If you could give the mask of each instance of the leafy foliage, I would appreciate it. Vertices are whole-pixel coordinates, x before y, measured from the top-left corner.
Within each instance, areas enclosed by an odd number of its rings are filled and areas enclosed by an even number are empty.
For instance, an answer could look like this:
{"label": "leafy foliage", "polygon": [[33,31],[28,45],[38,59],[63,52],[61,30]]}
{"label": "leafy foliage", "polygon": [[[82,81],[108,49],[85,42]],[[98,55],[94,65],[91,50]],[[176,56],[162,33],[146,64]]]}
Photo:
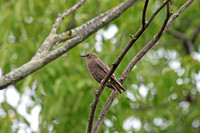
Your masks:
{"label": "leafy foliage", "polygon": [[[124,84],[127,92],[118,96],[107,115],[106,120],[111,122],[111,124],[104,123],[101,128],[100,132],[108,131],[112,132],[116,131],[121,132],[129,131],[140,132],[200,132],[200,126],[199,100],[200,92],[200,64],[195,55],[186,55],[181,41],[170,44],[167,43],[178,39],[166,33],[159,42],[135,67]],[[141,25],[141,18],[143,1],[128,10],[116,20],[111,23],[118,28],[118,32],[110,39],[105,38],[105,31],[109,29],[110,24],[90,37],[79,45],[64,55],[18,83],[15,85],[21,99],[29,89],[31,93],[28,95],[33,103],[26,106],[26,110],[29,115],[36,106],[42,107],[39,116],[39,126],[36,132],[85,132],[86,130],[90,108],[90,104],[93,99],[93,89],[99,86],[91,77],[85,66],[85,60],[79,57],[79,54],[87,52],[95,52],[110,66],[117,57],[130,38],[128,34],[133,34],[138,30]],[[58,13],[63,12],[77,2],[73,0],[65,0],[37,1],[31,0],[27,1],[23,0],[19,1],[5,0],[0,1],[0,37],[0,66],[4,74],[20,66],[31,59],[48,34],[56,18]],[[111,1],[103,0],[101,1],[97,0],[95,1],[88,1],[78,10],[66,19],[59,28],[59,33],[82,24],[92,18],[124,1],[121,0]],[[29,119],[19,112],[19,105],[16,107],[11,106],[6,97],[0,104],[0,130],[7,133],[16,132],[21,130],[20,123],[25,123],[25,129],[30,129],[31,125]],[[156,18],[147,30],[128,53],[120,65],[115,73],[118,78],[124,69],[134,56],[157,32],[161,26],[165,15],[164,9]],[[187,35],[188,38],[192,38],[193,32],[200,22],[199,13],[199,1],[195,1],[180,17],[172,26],[171,29],[176,29]],[[99,114],[111,91],[107,87],[104,91],[97,109],[97,114]],[[147,14],[147,19],[155,9],[162,1],[150,1]],[[180,1],[172,1],[172,11],[176,11],[186,0]],[[199,47],[200,39],[198,37],[194,45],[194,53],[199,54]],[[129,119],[128,124],[124,122]],[[134,126],[139,123],[138,127]],[[101,50],[97,49],[101,46]]]}

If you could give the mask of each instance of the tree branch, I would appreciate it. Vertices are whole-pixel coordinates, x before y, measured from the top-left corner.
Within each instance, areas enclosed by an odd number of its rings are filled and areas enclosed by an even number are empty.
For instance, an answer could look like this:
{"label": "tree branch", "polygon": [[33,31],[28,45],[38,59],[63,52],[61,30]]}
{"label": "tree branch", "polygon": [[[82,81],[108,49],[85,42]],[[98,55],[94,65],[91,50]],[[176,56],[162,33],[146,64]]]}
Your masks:
{"label": "tree branch", "polygon": [[67,17],[69,15],[75,11],[81,6],[85,3],[86,0],[80,0],[77,4],[72,7],[65,12],[61,14],[59,14],[54,24],[50,34],[56,34],[58,28],[63,19]]}
{"label": "tree branch", "polygon": [[195,43],[196,39],[197,38],[200,31],[200,25],[199,25],[196,27],[191,40],[193,44]]}
{"label": "tree branch", "polygon": [[[101,112],[94,127],[94,128],[96,131],[97,132],[99,130],[100,126],[102,123],[104,119],[106,114],[107,114],[108,110],[112,104],[114,100],[118,93],[116,91],[112,91],[112,92],[109,97],[105,105],[101,111]],[[179,8],[179,9],[167,23],[164,30],[160,36],[161,38],[162,36],[172,23],[177,19],[179,15],[185,11],[185,9],[186,9],[195,1],[193,0],[188,0],[183,6]],[[128,68],[126,68],[122,74],[120,79],[121,83],[122,83],[127,79],[123,77],[127,77],[130,72]],[[131,61],[130,65],[126,67],[131,67],[130,71],[131,69],[132,71],[132,67],[133,68],[135,63]],[[131,65],[132,63],[133,65],[133,66]],[[154,41],[149,41],[152,42]],[[152,43],[147,43],[150,44]],[[146,44],[145,47],[147,46]],[[127,71],[128,69],[128,73]]]}
{"label": "tree branch", "polygon": [[101,111],[101,113],[99,115],[94,127],[93,128],[93,133],[97,133],[98,132],[101,125],[109,109],[112,104],[118,93],[117,91],[112,91],[106,103]]}
{"label": "tree branch", "polygon": [[181,39],[183,41],[183,45],[185,49],[187,55],[192,53],[194,50],[194,46],[191,40],[186,37],[186,35],[178,31],[174,30],[169,30],[168,28],[167,33],[168,33],[172,35],[177,38]]}
{"label": "tree branch", "polygon": [[143,9],[142,22],[143,29],[145,27],[146,23],[146,12],[149,0],[145,0],[145,3]]}
{"label": "tree branch", "polygon": [[175,30],[171,30],[169,28],[166,32],[174,36],[175,37],[185,41],[188,40],[185,34],[184,34],[180,32]]}
{"label": "tree branch", "polygon": [[[163,32],[160,36],[162,36],[172,23],[177,19],[179,15],[185,11],[185,8],[186,10],[189,6],[190,5],[192,4],[194,0],[188,0],[183,6],[179,8],[179,9],[172,17],[168,22]],[[138,57],[136,56],[141,56],[142,54],[142,49],[134,58],[131,62],[130,64],[129,62],[129,64],[126,68],[122,74],[122,77],[121,79],[122,81],[125,79],[122,79],[123,78],[125,78],[126,79],[128,75],[134,66],[135,66],[136,62],[132,61],[136,58]],[[144,49],[146,47],[145,45]]]}
{"label": "tree branch", "polygon": [[62,34],[62,36],[58,36],[56,33],[59,26],[64,18],[65,18],[80,7],[80,6],[84,4],[86,0],[80,0],[79,2],[65,12],[61,14],[58,14],[58,16],[54,24],[53,25],[53,26],[50,33],[36,53],[34,57],[33,56],[32,60],[37,60],[38,58],[42,58],[46,56],[49,52],[49,51],[52,47],[53,45],[62,41],[64,41],[68,39],[70,39],[74,36],[71,35],[71,31],[68,31]]}
{"label": "tree branch", "polygon": [[95,96],[99,94],[97,92],[97,94],[96,93],[92,103],[90,106],[91,106],[90,116],[89,117],[88,124],[87,133],[91,133],[92,132],[94,117],[95,119],[95,114],[97,106],[96,102],[97,104],[99,101],[99,96]]}
{"label": "tree branch", "polygon": [[[96,97],[100,97],[101,94],[104,88],[106,83],[110,77],[114,72],[117,67],[125,55],[131,47],[135,42],[142,34],[146,29],[152,21],[153,19],[162,8],[168,3],[169,3],[169,0],[164,1],[160,7],[154,12],[150,20],[150,21],[147,22],[147,25],[144,23],[146,11],[147,6],[148,2],[148,0],[146,0],[144,5],[142,18],[143,18],[142,22],[142,26],[134,36],[132,36],[132,40],[129,41],[129,42],[120,54],[116,61],[113,64],[110,70],[107,75],[104,79],[102,85],[99,87],[98,92],[99,92],[98,95],[95,95],[95,100],[96,99],[97,99]],[[109,107],[105,105],[102,111],[106,112],[105,113],[105,114],[100,115],[94,127],[93,132],[94,133],[98,132],[99,129],[101,124],[103,121],[103,119],[107,112]],[[113,95],[109,97],[109,100],[113,102],[112,99],[113,101],[116,95],[117,95],[117,91],[114,91],[110,94]],[[94,104],[98,104],[98,101],[93,101],[97,103],[91,103]],[[110,103],[105,103],[108,105],[112,102],[108,102]],[[95,111],[94,113],[91,115],[95,115]]]}
{"label": "tree branch", "polygon": [[[45,65],[54,60],[58,57],[62,55],[70,50],[88,37],[99,29],[106,25],[112,21],[117,18],[127,9],[141,0],[127,0],[110,10],[98,16],[79,27],[76,28],[72,30],[71,31],[72,36],[75,36],[67,42],[67,43],[51,52],[46,55],[42,56],[36,57],[30,61],[18,68],[1,77],[0,80],[0,90],[5,88],[6,87],[11,84],[13,84],[27,76],[35,71],[36,71]],[[57,35],[52,38],[51,37],[49,38],[51,43],[54,44],[65,40],[67,32]],[[60,38],[62,39],[64,40],[60,40]]]}
{"label": "tree branch", "polygon": [[166,28],[164,32],[169,28],[169,27],[180,15],[181,14],[195,1],[193,0],[188,0],[184,5],[180,7],[178,11],[174,14],[167,24]]}
{"label": "tree branch", "polygon": [[158,44],[160,45],[153,46],[156,48],[165,46],[177,44],[177,45],[181,45],[181,42],[183,42],[178,39],[174,40],[170,40],[166,42],[160,43]]}

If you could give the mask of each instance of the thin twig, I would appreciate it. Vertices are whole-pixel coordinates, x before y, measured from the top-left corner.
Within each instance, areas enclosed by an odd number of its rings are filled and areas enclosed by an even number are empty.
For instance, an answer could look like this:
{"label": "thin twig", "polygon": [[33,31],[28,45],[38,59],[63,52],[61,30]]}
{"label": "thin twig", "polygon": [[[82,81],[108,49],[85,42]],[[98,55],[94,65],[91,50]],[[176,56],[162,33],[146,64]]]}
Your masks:
{"label": "thin twig", "polygon": [[185,34],[182,33],[176,30],[172,30],[168,29],[166,32],[174,36],[175,37],[185,41],[188,40],[188,39]]}
{"label": "thin twig", "polygon": [[143,29],[145,27],[146,23],[146,12],[149,0],[145,0],[145,3],[143,9],[142,22]]}
{"label": "thin twig", "polygon": [[99,115],[94,127],[93,128],[93,132],[91,133],[97,133],[106,115],[110,107],[114,101],[114,100],[116,97],[118,93],[117,91],[112,91],[106,103],[101,111],[101,113]]}
{"label": "thin twig", "polygon": [[188,0],[184,5],[180,7],[178,11],[173,15],[167,24],[166,28],[164,32],[169,28],[169,27],[180,15],[181,14],[195,1],[193,0]]}
{"label": "thin twig", "polygon": [[[185,11],[189,6],[190,5],[192,4],[194,0],[188,0],[184,5],[180,7],[178,11],[174,14],[168,22],[162,34],[160,35],[162,36],[173,22],[177,19],[179,15]],[[123,76],[121,77],[126,79],[128,75],[132,69],[135,65],[135,63],[130,63],[124,71],[122,75]],[[139,52],[136,56],[140,56],[142,55],[137,55],[139,54]]]}
{"label": "thin twig", "polygon": [[61,14],[58,14],[58,16],[56,20],[50,33],[51,34],[56,34],[58,28],[63,19],[67,17],[69,15],[75,11],[80,7],[83,5],[86,0],[80,0],[79,2],[65,12]]}
{"label": "thin twig", "polygon": [[87,133],[91,133],[92,132],[93,124],[94,119],[97,106],[97,104],[94,104],[99,102],[99,96],[96,96],[97,95],[99,94],[96,94],[93,100],[92,104],[90,105],[91,107],[90,116],[89,117],[88,124]]}
{"label": "thin twig", "polygon": [[186,35],[178,31],[174,30],[169,30],[169,28],[166,32],[172,35],[177,38],[181,39],[182,40],[182,44],[184,47],[185,51],[187,55],[191,54],[194,50],[194,45],[191,40],[186,37]]}
{"label": "thin twig", "polygon": [[[112,91],[112,92],[105,105],[101,111],[101,112],[94,127],[95,130],[96,128],[96,132],[98,131],[103,121],[106,114],[107,114],[108,110],[112,104],[114,100],[118,93],[116,91]],[[180,14],[177,16],[175,18],[173,14],[173,16],[168,22],[165,29],[162,34],[161,37],[164,33],[166,29],[167,30],[169,27],[178,17],[186,8],[187,10],[187,7],[191,5],[194,0],[189,0],[180,8],[179,9],[175,14],[175,15]],[[123,83],[126,79],[121,76],[121,83]],[[128,72],[124,72],[128,75],[130,72],[130,71]]]}
{"label": "thin twig", "polygon": [[[101,86],[98,89],[99,94],[95,96],[97,96],[101,97],[100,96],[104,88],[106,83],[110,77],[114,72],[117,67],[125,55],[128,51],[138,38],[139,38],[149,25],[153,19],[151,19],[150,22],[146,22],[149,24],[147,26],[144,24],[142,24],[142,26],[138,31],[132,38],[128,43],[124,49],[122,51],[117,59],[113,64],[110,70],[107,75],[104,79]],[[145,19],[144,12],[146,12],[146,7],[147,9],[148,0],[147,2],[146,0],[144,5],[142,18]],[[97,132],[101,124],[102,123],[98,124],[96,123],[94,128],[93,131],[94,133]],[[155,11],[156,13],[153,13],[153,17],[150,18],[154,18],[157,13],[163,8],[164,7],[163,4],[161,6],[162,8],[159,7],[158,9],[159,11]],[[166,5],[169,1],[170,0],[165,0],[167,1],[162,2]],[[98,104],[98,99],[97,101],[93,101],[96,102],[91,104]],[[117,95],[117,94],[116,90],[115,92],[113,92],[111,93]],[[99,117],[98,121],[99,121],[102,119]],[[105,107],[104,111],[107,110]],[[95,111],[94,114],[91,115],[95,115]],[[141,22],[143,23],[143,21]],[[96,97],[95,99],[97,99]]]}
{"label": "thin twig", "polygon": [[196,28],[195,26],[195,30],[192,36],[192,39],[191,40],[193,44],[194,44],[197,37],[200,31],[200,26],[199,24]]}
{"label": "thin twig", "polygon": [[46,56],[49,52],[53,45],[58,43],[72,38],[73,36],[72,37],[72,32],[70,31],[68,31],[59,35],[56,34],[58,28],[64,18],[65,18],[80,7],[82,5],[83,5],[86,0],[80,0],[79,2],[65,12],[61,14],[58,14],[58,16],[54,24],[53,25],[53,26],[50,33],[46,39],[44,41],[41,46],[38,50],[35,55],[32,59],[33,61],[35,60],[39,60],[37,59],[42,58]]}
{"label": "thin twig", "polygon": [[168,40],[167,42],[159,43],[159,45],[155,45],[154,48],[158,48],[166,46],[175,45],[182,45],[181,42],[182,44],[182,40],[178,39],[174,40]]}
{"label": "thin twig", "polygon": [[158,13],[159,11],[160,13],[160,11],[169,1],[170,0],[165,0],[160,6],[151,16],[146,24],[147,27],[152,21]]}

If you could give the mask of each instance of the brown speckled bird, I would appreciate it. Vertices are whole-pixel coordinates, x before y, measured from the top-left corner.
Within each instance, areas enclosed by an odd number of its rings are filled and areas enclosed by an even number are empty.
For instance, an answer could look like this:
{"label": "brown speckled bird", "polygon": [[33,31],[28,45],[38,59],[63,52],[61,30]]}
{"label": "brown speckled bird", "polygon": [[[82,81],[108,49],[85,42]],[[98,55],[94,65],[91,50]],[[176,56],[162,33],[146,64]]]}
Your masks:
{"label": "brown speckled bird", "polygon": [[[107,64],[100,59],[96,54],[92,53],[89,53],[85,55],[80,55],[81,57],[85,57],[87,60],[87,67],[93,78],[99,83],[103,82],[102,81],[105,77],[110,69]],[[125,91],[124,87],[118,82],[115,75],[113,74],[109,80],[108,81],[106,85],[109,88],[113,90],[117,90],[120,93],[122,93],[122,91]]]}

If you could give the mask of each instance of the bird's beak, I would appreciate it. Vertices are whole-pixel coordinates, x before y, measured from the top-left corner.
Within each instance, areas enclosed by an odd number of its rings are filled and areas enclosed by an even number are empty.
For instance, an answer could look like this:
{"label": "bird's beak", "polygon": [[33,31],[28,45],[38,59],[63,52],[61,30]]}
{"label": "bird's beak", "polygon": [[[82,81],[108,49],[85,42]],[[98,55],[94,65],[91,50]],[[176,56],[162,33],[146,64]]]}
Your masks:
{"label": "bird's beak", "polygon": [[86,57],[86,55],[80,55],[80,57]]}

